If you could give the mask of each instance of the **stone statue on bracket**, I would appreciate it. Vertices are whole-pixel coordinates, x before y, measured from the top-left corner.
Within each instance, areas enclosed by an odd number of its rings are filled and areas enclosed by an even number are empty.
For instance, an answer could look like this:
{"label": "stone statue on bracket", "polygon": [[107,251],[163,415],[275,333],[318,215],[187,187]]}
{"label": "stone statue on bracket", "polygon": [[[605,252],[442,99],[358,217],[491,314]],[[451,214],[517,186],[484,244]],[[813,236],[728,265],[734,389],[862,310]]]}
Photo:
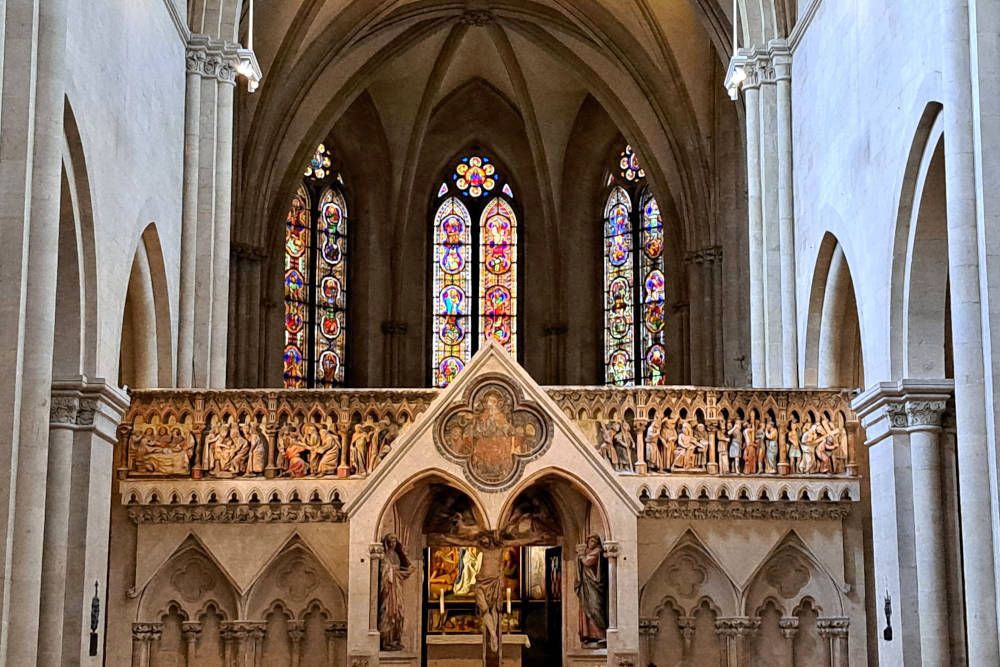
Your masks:
{"label": "stone statue on bracket", "polygon": [[405,604],[403,591],[404,581],[413,573],[414,569],[401,544],[395,534],[389,533],[382,538],[384,553],[381,563],[381,576],[379,590],[379,603],[378,626],[380,635],[381,649],[385,651],[398,651],[403,649],[402,641],[405,623]]}
{"label": "stone statue on bracket", "polygon": [[608,566],[601,538],[597,535],[592,535],[587,538],[586,545],[577,560],[577,577],[575,588],[579,604],[579,626],[578,630],[581,642],[585,648],[596,648],[606,646],[608,622],[608,603],[609,599],[608,576]]}

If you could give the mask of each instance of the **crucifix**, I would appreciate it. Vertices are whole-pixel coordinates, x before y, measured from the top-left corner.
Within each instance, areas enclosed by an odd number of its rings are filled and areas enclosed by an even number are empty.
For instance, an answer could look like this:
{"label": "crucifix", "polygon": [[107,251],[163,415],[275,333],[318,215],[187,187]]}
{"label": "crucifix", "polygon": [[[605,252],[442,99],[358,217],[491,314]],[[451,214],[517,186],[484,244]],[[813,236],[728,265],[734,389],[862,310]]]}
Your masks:
{"label": "crucifix", "polygon": [[[504,580],[502,562],[502,548],[500,542],[491,535],[484,534],[479,537],[479,547],[483,555],[482,566],[478,576],[474,596],[482,630],[483,652],[483,664],[487,667],[500,667],[502,660],[503,633],[502,629]],[[510,604],[508,596],[506,612],[510,614]]]}

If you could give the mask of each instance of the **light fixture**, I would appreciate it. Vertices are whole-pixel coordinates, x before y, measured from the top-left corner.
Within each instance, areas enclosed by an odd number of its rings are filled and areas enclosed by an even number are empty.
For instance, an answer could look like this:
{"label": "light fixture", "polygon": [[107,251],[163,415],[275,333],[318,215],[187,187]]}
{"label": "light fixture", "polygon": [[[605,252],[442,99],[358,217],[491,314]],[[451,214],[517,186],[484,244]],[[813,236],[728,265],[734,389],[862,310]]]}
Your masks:
{"label": "light fixture", "polygon": [[238,50],[237,54],[238,58],[237,73],[247,79],[247,87],[249,93],[253,93],[259,86],[262,77],[262,73],[259,64],[253,51],[254,5],[254,0],[249,0],[248,11],[248,36],[246,48]]}
{"label": "light fixture", "polygon": [[733,37],[732,56],[727,71],[724,83],[731,100],[736,101],[738,98],[740,88],[742,84],[746,79],[746,66],[748,58],[745,52],[741,52],[738,45],[738,23],[739,13],[738,0],[733,0]]}

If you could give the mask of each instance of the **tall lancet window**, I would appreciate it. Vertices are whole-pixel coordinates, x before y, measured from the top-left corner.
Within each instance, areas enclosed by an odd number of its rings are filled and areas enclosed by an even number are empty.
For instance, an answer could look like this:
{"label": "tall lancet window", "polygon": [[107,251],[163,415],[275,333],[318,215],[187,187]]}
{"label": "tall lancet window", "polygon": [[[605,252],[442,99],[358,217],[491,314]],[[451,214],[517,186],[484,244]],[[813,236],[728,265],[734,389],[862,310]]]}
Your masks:
{"label": "tall lancet window", "polygon": [[517,356],[517,322],[518,220],[514,208],[514,192],[489,157],[478,153],[462,157],[436,192],[432,234],[433,254],[431,307],[432,317],[432,378],[435,386],[446,387],[466,365],[474,352],[487,341],[494,340],[513,355]]}
{"label": "tall lancet window", "polygon": [[285,316],[284,386],[292,388],[341,386],[345,380],[346,342],[347,235],[348,221],[343,178],[332,166],[332,158],[326,146],[320,143],[305,170],[303,181],[293,198],[286,221],[284,286]]}
{"label": "tall lancet window", "polygon": [[604,208],[604,339],[606,384],[622,386],[665,384],[667,359],[663,335],[665,320],[664,233],[659,207],[646,183],[645,174],[632,148],[625,146],[616,169],[607,178],[609,191]]}

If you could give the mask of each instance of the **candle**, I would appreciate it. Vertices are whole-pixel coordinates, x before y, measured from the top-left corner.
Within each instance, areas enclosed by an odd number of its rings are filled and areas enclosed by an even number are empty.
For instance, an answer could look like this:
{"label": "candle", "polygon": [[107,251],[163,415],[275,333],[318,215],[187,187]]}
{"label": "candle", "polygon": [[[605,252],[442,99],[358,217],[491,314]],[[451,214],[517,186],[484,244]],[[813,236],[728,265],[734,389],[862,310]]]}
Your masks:
{"label": "candle", "polygon": [[443,618],[445,611],[445,605],[444,590],[442,587],[439,591],[439,612],[442,617],[441,622],[443,625]]}
{"label": "candle", "polygon": [[506,591],[506,612],[508,615],[511,614],[511,588],[507,586]]}

